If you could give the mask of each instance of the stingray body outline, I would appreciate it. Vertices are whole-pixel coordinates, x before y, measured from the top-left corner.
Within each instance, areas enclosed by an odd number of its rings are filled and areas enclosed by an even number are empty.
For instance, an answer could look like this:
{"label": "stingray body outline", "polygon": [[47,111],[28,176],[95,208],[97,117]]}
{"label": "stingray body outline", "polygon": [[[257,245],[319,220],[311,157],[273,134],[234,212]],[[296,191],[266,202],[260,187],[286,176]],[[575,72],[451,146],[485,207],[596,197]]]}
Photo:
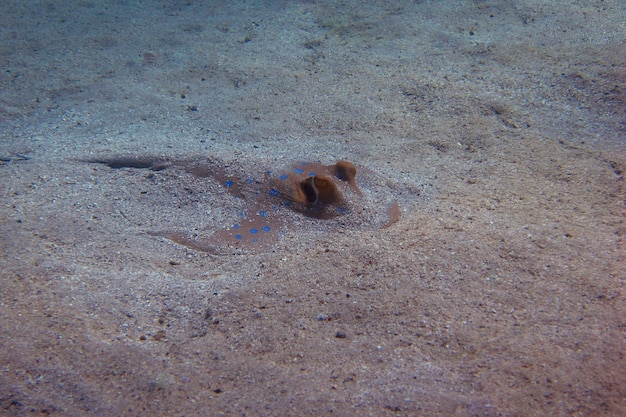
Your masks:
{"label": "stingray body outline", "polygon": [[[261,178],[247,177],[232,173],[240,170],[215,160],[197,161],[167,159],[141,156],[120,156],[118,157],[90,159],[84,162],[103,164],[113,169],[143,169],[158,171],[179,167],[186,173],[202,179],[206,178],[216,182],[234,198],[244,200],[246,209],[239,213],[239,219],[227,227],[210,232],[202,236],[177,231],[149,232],[149,234],[163,237],[192,249],[219,255],[245,253],[254,253],[269,250],[282,238],[289,225],[289,216],[284,215],[286,211],[322,222],[351,214],[364,198],[357,182],[357,167],[344,159],[330,165],[313,162],[299,162],[284,170],[276,171],[266,170]],[[388,218],[380,227],[387,227],[398,220],[400,211],[397,202],[392,202],[388,210]]]}

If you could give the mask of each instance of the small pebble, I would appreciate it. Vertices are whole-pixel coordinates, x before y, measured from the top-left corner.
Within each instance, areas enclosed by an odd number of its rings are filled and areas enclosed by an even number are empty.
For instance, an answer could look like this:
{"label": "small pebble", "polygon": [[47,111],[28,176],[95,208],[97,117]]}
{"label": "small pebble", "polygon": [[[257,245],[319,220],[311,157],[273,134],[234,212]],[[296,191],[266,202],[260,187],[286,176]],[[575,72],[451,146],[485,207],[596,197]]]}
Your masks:
{"label": "small pebble", "polygon": [[346,338],[347,336],[345,332],[341,331],[337,331],[335,335],[336,338]]}

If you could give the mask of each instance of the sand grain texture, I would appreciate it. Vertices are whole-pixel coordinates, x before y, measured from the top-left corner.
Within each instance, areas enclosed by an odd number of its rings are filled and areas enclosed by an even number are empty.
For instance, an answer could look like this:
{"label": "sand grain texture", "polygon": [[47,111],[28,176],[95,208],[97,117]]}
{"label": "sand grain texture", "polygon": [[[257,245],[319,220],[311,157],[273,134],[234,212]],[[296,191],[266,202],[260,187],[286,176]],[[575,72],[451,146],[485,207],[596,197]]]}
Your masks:
{"label": "sand grain texture", "polygon": [[[207,415],[286,416],[617,416],[626,415],[625,301],[625,68],[626,12],[620,1],[592,1],[568,5],[549,1],[333,2],[71,2],[63,3],[6,1],[0,19],[0,204],[0,415],[104,416]],[[370,183],[359,184],[365,201],[360,219],[371,219],[370,213],[386,213],[399,220],[386,228],[335,219],[333,229],[315,228],[315,219],[294,215],[283,239],[265,251],[227,257],[194,250],[152,233],[159,230],[214,231],[231,221],[238,204],[220,185],[178,169],[117,169],[81,162],[115,155],[150,155],[161,160],[217,160],[234,174],[262,174],[269,167],[287,167],[295,161],[350,161],[370,172]]]}

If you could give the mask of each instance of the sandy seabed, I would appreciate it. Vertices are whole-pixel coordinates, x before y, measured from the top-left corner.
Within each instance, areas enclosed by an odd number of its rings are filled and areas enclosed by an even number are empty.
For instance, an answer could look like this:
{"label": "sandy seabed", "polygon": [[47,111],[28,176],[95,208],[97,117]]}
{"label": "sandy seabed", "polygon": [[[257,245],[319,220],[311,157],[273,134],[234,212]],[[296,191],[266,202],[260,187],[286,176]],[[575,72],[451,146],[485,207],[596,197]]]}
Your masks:
{"label": "sandy seabed", "polygon": [[[622,1],[319,1],[158,1],[6,1],[0,14],[0,262],[0,416],[76,416],[626,416],[625,184],[626,133],[626,11]],[[350,160],[359,168],[363,197],[346,217],[331,221],[289,216],[281,240],[260,252],[216,255],[178,244],[158,234],[165,229],[202,237],[228,225],[240,206],[211,179],[193,177],[183,170],[114,169],[85,161],[116,156],[218,162],[226,169],[257,174],[297,162]],[[387,227],[373,227],[366,220],[395,201],[401,209],[400,220]]]}

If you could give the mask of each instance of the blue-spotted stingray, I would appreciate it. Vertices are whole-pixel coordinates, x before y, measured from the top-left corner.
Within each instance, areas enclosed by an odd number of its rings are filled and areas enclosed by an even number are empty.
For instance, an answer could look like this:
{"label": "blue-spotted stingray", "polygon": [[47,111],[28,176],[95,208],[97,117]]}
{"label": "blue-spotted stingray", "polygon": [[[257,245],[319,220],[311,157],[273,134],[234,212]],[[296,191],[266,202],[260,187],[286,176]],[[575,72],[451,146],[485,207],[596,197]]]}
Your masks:
{"label": "blue-spotted stingray", "polygon": [[[182,175],[189,175],[207,182],[207,188],[218,186],[230,195],[232,207],[229,211],[237,213],[231,222],[217,229],[191,233],[179,230],[151,231],[153,235],[162,236],[176,243],[196,250],[217,254],[254,253],[271,250],[287,235],[298,236],[298,229],[322,233],[352,228],[361,229],[375,229],[388,227],[400,218],[400,208],[395,200],[369,200],[361,188],[371,192],[373,179],[363,181],[357,178],[357,169],[355,165],[343,160],[331,165],[307,162],[296,163],[287,169],[278,171],[267,170],[257,177],[247,176],[243,166],[237,167],[214,160],[199,162],[164,160],[146,157],[117,157],[89,160],[88,162],[104,164],[113,169],[145,169],[153,171],[176,170]],[[315,238],[310,233],[306,239]],[[379,192],[373,195],[379,197]]]}

